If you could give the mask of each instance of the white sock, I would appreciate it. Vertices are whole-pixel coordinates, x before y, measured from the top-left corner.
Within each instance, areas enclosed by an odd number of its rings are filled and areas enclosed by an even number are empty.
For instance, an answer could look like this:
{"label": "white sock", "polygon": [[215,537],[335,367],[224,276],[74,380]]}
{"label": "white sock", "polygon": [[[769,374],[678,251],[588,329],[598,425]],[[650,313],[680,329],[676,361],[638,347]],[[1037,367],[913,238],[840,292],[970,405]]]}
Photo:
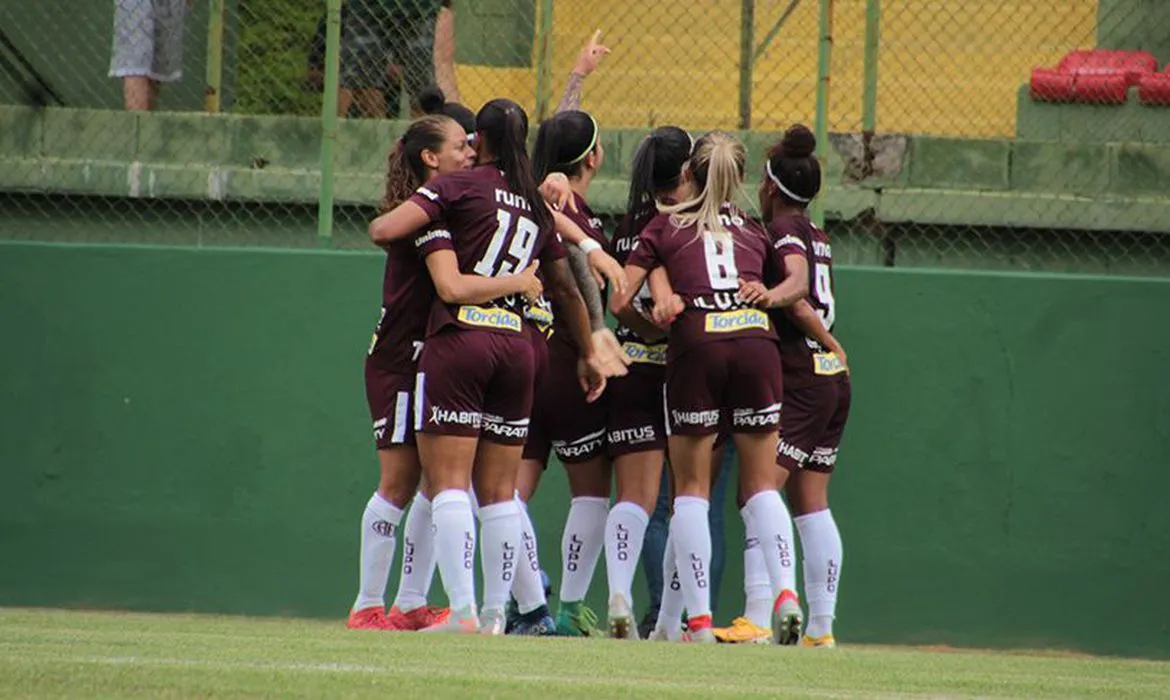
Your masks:
{"label": "white sock", "polygon": [[644,537],[649,521],[649,515],[639,506],[633,503],[624,501],[616,504],[609,512],[605,526],[605,545],[607,576],[610,598],[620,593],[633,606],[632,588],[643,545]]}
{"label": "white sock", "polygon": [[712,543],[708,520],[709,501],[698,497],[680,496],[674,499],[673,516],[670,523],[670,532],[673,537],[679,576],[688,617],[693,618],[710,615],[710,564]]}
{"label": "white sock", "polygon": [[513,584],[512,593],[522,614],[531,612],[542,606],[547,604],[540,568],[535,530],[526,505],[517,496],[516,501],[520,519],[522,549],[520,555],[516,577]]}
{"label": "white sock", "polygon": [[685,604],[678,570],[673,536],[669,529],[664,551],[663,568],[664,589],[661,594],[659,612],[656,626],[665,629],[669,641],[679,641],[682,635],[681,620]]}
{"label": "white sock", "polygon": [[600,497],[577,497],[572,499],[562,538],[562,575],[559,598],[563,602],[579,602],[585,598],[603,547],[606,521],[608,510],[608,500]]}
{"label": "white sock", "polygon": [[843,549],[839,530],[829,509],[796,517],[796,524],[800,534],[803,557],[805,584],[805,595],[810,617],[805,634],[811,637],[822,637],[832,633],[832,624],[835,617],[835,610],[843,556]]}
{"label": "white sock", "polygon": [[462,490],[448,489],[437,494],[432,502],[432,518],[434,526],[434,545],[438,566],[451,608],[456,611],[469,607],[474,608],[475,599],[474,568],[476,541],[475,525],[468,493]]}
{"label": "white sock", "polygon": [[773,590],[776,595],[786,589],[796,592],[796,581],[794,539],[792,522],[787,507],[776,490],[766,490],[756,494],[749,499],[743,509],[750,515],[746,522],[754,532],[748,534],[758,538]]}
{"label": "white sock", "polygon": [[396,544],[397,530],[403,516],[403,511],[387,501],[375,492],[368,501],[361,520],[359,567],[359,592],[352,609],[357,610],[378,606],[385,607],[384,596]]}
{"label": "white sock", "polygon": [[519,510],[515,499],[479,507],[479,517],[481,525],[480,542],[481,563],[484,577],[484,610],[494,609],[503,610],[507,604],[520,561],[521,541],[521,530]]}
{"label": "white sock", "polygon": [[745,523],[744,574],[745,606],[743,615],[758,627],[769,628],[771,624],[771,613],[775,596],[773,593],[768,571],[759,539],[750,520],[750,515],[745,507],[740,511]]}
{"label": "white sock", "polygon": [[403,555],[399,586],[393,605],[405,612],[417,609],[426,605],[431,581],[435,567],[433,526],[430,501],[419,491],[413,500],[402,527],[403,539]]}

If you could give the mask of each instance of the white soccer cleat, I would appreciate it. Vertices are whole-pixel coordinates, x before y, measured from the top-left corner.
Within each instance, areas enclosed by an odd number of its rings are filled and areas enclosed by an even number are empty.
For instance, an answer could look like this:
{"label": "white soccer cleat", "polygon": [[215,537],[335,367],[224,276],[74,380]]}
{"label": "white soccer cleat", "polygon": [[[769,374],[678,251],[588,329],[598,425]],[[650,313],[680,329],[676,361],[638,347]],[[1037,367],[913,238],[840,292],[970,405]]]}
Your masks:
{"label": "white soccer cleat", "polygon": [[632,607],[623,594],[613,594],[610,599],[608,609],[608,618],[611,638],[618,639],[640,639],[634,619]]}
{"label": "white soccer cleat", "polygon": [[492,608],[493,609],[485,609],[480,617],[480,623],[479,634],[486,636],[501,636],[505,634],[506,624],[506,616],[504,610]]}

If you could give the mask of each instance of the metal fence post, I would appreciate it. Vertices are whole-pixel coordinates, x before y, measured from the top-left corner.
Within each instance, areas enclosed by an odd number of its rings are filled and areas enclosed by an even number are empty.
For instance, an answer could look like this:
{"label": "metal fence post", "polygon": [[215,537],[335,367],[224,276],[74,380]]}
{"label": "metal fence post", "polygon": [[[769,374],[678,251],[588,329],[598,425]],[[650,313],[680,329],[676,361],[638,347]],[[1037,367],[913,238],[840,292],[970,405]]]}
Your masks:
{"label": "metal fence post", "polygon": [[[828,135],[828,114],[830,99],[830,68],[832,48],[832,0],[820,0],[819,5],[818,54],[816,100],[815,133],[819,148],[824,152],[829,148]],[[812,219],[820,227],[824,227],[824,217],[823,198],[818,198],[812,205]]]}
{"label": "metal fence post", "polygon": [[210,0],[207,39],[206,82],[205,93],[205,108],[208,113],[215,113],[221,111],[222,91],[222,73],[223,53],[225,0]]}
{"label": "metal fence post", "polygon": [[864,86],[862,114],[863,131],[871,136],[876,129],[878,86],[878,62],[880,35],[880,0],[867,0],[866,7],[865,41],[864,54]]}
{"label": "metal fence post", "polygon": [[546,116],[550,116],[549,104],[551,99],[552,60],[553,0],[540,0],[540,23],[536,72],[535,121],[542,121]]}
{"label": "metal fence post", "polygon": [[322,111],[322,130],[318,219],[318,245],[329,246],[333,233],[334,173],[334,152],[338,134],[339,64],[341,29],[341,12],[342,0],[327,0],[325,71],[324,91]]}
{"label": "metal fence post", "polygon": [[739,79],[739,129],[744,130],[751,129],[752,115],[752,83],[754,58],[755,54],[754,45],[754,0],[743,0],[741,7],[740,44]]}

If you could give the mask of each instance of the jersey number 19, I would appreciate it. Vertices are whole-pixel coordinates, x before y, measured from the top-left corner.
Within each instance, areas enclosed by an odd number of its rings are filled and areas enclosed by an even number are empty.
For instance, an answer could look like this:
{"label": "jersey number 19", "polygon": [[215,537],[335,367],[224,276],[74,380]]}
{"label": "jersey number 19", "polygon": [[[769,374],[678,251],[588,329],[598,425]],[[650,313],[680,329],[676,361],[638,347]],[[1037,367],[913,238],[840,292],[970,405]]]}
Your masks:
{"label": "jersey number 19", "polygon": [[[540,229],[535,222],[522,215],[516,217],[515,231],[512,230],[513,213],[502,209],[497,209],[498,226],[491,239],[487,251],[481,260],[472,269],[478,275],[485,277],[506,276],[525,269],[529,264]],[[514,262],[507,260],[497,263],[509,234],[511,234],[507,254]]]}

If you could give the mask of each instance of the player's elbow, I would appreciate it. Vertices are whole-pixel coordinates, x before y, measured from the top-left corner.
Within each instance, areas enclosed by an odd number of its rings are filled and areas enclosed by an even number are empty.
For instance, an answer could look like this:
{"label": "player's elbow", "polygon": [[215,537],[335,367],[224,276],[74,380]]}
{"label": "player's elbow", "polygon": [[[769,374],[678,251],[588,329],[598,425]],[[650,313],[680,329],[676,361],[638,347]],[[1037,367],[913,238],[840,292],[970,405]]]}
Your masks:
{"label": "player's elbow", "polygon": [[368,232],[371,240],[375,245],[384,246],[390,243],[393,239],[390,233],[389,223],[384,215],[372,220],[368,228]]}
{"label": "player's elbow", "polygon": [[443,276],[434,280],[435,289],[438,296],[444,303],[451,304],[456,304],[465,303],[464,295],[464,291],[456,276]]}

